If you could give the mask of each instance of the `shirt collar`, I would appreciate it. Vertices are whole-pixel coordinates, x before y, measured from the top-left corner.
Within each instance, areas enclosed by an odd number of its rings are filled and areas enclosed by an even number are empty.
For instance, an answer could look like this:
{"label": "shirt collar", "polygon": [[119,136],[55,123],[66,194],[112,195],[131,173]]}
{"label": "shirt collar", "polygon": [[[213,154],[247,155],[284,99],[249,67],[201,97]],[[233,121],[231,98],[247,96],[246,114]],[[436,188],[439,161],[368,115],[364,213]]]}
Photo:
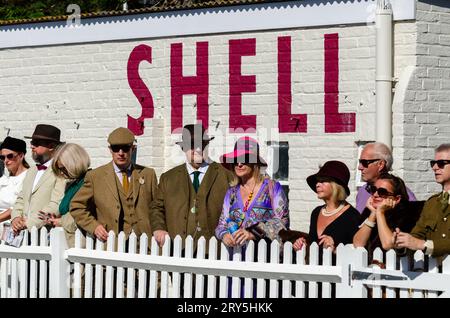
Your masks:
{"label": "shirt collar", "polygon": [[205,174],[210,164],[208,161],[204,161],[200,166],[198,170],[194,169],[190,164],[186,162],[186,167],[189,175],[193,173],[195,171],[200,171],[198,172]]}
{"label": "shirt collar", "polygon": [[[112,161],[115,173],[120,173],[123,171],[113,162]],[[132,166],[131,162],[130,164],[127,168],[126,170],[129,172],[131,171]]]}

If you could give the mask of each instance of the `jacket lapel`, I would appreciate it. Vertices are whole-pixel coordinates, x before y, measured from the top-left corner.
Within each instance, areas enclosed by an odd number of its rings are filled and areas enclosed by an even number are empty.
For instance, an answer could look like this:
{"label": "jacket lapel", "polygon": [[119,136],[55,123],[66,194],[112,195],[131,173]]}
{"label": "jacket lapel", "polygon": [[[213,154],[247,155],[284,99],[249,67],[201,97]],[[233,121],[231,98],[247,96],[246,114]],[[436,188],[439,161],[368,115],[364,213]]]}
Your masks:
{"label": "jacket lapel", "polygon": [[218,170],[218,168],[216,163],[211,163],[208,168],[206,173],[200,185],[199,189],[199,193],[206,195],[208,194],[218,174],[217,168]]}
{"label": "jacket lapel", "polygon": [[114,171],[114,167],[111,161],[108,165],[108,167],[106,172],[104,176],[104,180],[116,200],[119,200],[118,189],[117,191],[116,180],[116,175]]}
{"label": "jacket lapel", "polygon": [[[141,176],[142,169],[140,169],[135,166],[134,167],[132,173],[132,179],[131,177],[132,183],[132,189],[133,191],[131,192],[133,195],[133,204],[135,204],[137,199],[139,195],[140,185],[141,187],[141,182],[145,180],[143,176]],[[142,181],[140,181],[140,178],[142,178]],[[130,192],[129,193],[126,195],[130,195]]]}
{"label": "jacket lapel", "polygon": [[181,188],[179,192],[178,192],[180,196],[182,196],[183,197],[179,199],[184,201],[185,202],[189,202],[190,200],[189,196],[190,188],[191,186],[193,189],[192,183],[185,164],[184,164],[179,167],[179,168],[177,172],[176,180],[179,180],[176,182],[180,182],[178,184]]}
{"label": "jacket lapel", "polygon": [[[52,174],[52,168],[50,167],[48,167],[45,171],[43,175],[41,177],[36,185],[32,190],[32,193],[35,193],[39,188]],[[35,171],[34,176],[33,180],[34,180],[37,174],[38,170],[36,168],[36,173]]]}

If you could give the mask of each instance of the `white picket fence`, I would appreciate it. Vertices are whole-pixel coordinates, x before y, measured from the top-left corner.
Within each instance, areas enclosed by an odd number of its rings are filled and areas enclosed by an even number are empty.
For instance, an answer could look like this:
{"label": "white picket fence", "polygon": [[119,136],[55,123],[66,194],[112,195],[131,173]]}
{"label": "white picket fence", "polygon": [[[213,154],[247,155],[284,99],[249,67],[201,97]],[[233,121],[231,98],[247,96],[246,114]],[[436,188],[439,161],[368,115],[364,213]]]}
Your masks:
{"label": "white picket fence", "polygon": [[[385,265],[385,269],[367,264],[367,251],[361,247],[356,249],[351,245],[337,247],[335,258],[330,250],[324,250],[320,256],[317,244],[311,246],[307,256],[305,249],[294,253],[290,242],[280,246],[276,241],[268,246],[264,240],[255,245],[253,241],[243,247],[228,249],[213,238],[209,242],[208,247],[203,237],[198,241],[195,254],[193,241],[190,236],[183,243],[179,236],[172,242],[167,236],[164,246],[160,249],[153,237],[150,241],[145,234],[138,238],[132,233],[127,242],[123,233],[116,237],[111,231],[106,244],[91,237],[84,238],[78,230],[76,234],[75,247],[68,249],[62,228],[53,229],[49,234],[45,228],[39,231],[34,228],[27,234],[22,246],[18,248],[0,244],[0,297],[41,298],[51,297],[118,298],[166,298],[170,297],[177,298],[260,298],[295,297],[306,298],[355,297],[362,298],[449,297],[450,283],[450,257],[437,259],[425,257],[422,252],[415,252],[413,260],[406,257],[399,258],[392,249],[384,256],[380,249],[375,251],[374,258]],[[149,242],[151,246],[151,253],[147,254]]]}

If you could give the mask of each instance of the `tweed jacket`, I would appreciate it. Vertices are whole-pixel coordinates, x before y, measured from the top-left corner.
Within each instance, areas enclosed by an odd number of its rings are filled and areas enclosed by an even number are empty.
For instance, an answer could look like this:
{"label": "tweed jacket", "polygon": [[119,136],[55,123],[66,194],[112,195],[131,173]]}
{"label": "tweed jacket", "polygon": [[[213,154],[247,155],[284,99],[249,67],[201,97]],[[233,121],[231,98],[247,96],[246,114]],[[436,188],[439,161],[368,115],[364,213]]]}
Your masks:
{"label": "tweed jacket", "polygon": [[[184,163],[160,175],[161,176],[156,197],[151,206],[151,216],[150,218],[153,231],[160,230],[166,230],[172,239],[179,234],[183,239],[190,235],[195,236],[191,229],[188,228],[188,218],[191,211],[191,194],[195,193],[185,163]],[[218,163],[212,162],[209,166],[196,195],[198,220],[199,224],[202,229],[202,234],[207,240],[213,236],[221,213],[225,194],[233,177],[232,174]]]}
{"label": "tweed jacket", "polygon": [[440,194],[435,194],[426,201],[418,221],[411,232],[412,235],[418,238],[426,240],[432,240],[434,245],[432,256],[441,256],[446,254],[450,254],[450,205],[444,210],[440,203]]}
{"label": "tweed jacket", "polygon": [[27,170],[22,189],[17,198],[11,214],[11,219],[20,216],[26,217],[26,225],[29,230],[35,225],[38,229],[45,225],[43,221],[39,219],[38,214],[40,210],[47,213],[54,213],[55,215],[59,215],[59,205],[64,193],[66,181],[64,178],[57,177],[52,170],[51,167],[47,168],[34,189],[33,188],[34,180],[38,171],[39,170],[34,165]]}
{"label": "tweed jacket", "polygon": [[[119,230],[119,217],[122,208],[116,182],[117,177],[115,173],[113,163],[112,162],[87,172],[85,177],[84,184],[72,199],[69,210],[77,225],[92,235],[99,224],[103,225],[108,232],[111,230],[118,234]],[[134,209],[138,221],[134,229],[137,237],[144,233],[151,236],[151,231],[149,217],[149,207],[152,200],[154,199],[157,186],[157,181],[155,171],[151,168],[144,167],[139,165],[133,165],[132,178]]]}

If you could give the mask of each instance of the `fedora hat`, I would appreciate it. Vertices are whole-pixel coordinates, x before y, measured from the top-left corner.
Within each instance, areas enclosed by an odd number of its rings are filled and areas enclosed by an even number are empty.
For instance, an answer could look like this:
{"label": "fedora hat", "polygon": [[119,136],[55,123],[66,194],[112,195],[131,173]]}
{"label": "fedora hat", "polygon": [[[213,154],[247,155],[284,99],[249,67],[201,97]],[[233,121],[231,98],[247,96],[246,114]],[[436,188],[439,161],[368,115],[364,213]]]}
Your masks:
{"label": "fedora hat", "polygon": [[318,181],[318,178],[324,178],[329,179],[344,187],[344,188],[348,196],[350,194],[350,190],[348,184],[350,177],[350,172],[347,166],[343,162],[337,161],[328,161],[319,169],[318,173],[312,175],[307,178],[307,182],[311,189],[316,193],[316,185]]}
{"label": "fedora hat", "polygon": [[26,152],[26,144],[23,140],[7,136],[1,144],[0,146],[0,150],[3,149],[7,149],[13,151],[20,152],[25,154]]}
{"label": "fedora hat", "polygon": [[260,151],[258,142],[254,139],[248,136],[244,136],[237,140],[234,146],[234,151],[223,155],[219,158],[222,165],[226,168],[230,170],[232,169],[232,165],[238,163],[252,163],[256,164],[260,166],[267,166],[266,162],[260,155]]}
{"label": "fedora hat", "polygon": [[203,149],[203,145],[207,144],[216,137],[211,137],[207,134],[205,129],[202,124],[188,124],[183,127],[182,134],[182,140],[175,143],[180,145],[183,151],[199,147]]}
{"label": "fedora hat", "polygon": [[31,137],[27,136],[23,137],[29,139],[44,140],[53,141],[59,143],[61,142],[60,139],[61,130],[56,127],[51,125],[43,124],[38,124],[35,129]]}

